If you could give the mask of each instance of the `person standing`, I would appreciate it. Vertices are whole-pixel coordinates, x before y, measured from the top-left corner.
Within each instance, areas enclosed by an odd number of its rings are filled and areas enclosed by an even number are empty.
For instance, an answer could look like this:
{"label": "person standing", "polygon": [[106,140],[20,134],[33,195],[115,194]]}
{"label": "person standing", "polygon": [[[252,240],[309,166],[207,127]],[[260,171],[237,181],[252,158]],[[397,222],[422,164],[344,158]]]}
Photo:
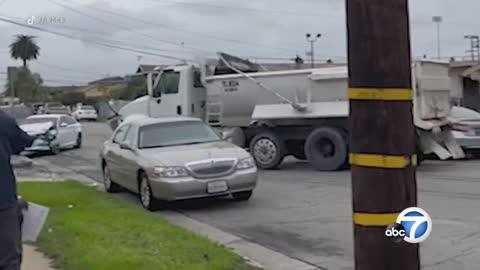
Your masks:
{"label": "person standing", "polygon": [[27,147],[31,146],[35,138],[28,135],[17,125],[16,121],[4,112],[0,110],[0,270],[20,270],[22,261],[22,240],[19,213],[19,207],[16,186],[16,181],[13,169],[11,165],[11,159],[12,155],[21,153]]}

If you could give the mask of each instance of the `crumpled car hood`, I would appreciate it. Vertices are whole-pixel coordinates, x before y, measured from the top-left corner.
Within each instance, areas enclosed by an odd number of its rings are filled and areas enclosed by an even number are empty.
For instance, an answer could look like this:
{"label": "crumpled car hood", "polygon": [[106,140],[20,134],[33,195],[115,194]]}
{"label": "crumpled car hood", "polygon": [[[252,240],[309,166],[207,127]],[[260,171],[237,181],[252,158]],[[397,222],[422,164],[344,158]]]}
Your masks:
{"label": "crumpled car hood", "polygon": [[47,123],[40,123],[28,124],[20,125],[20,128],[28,134],[34,136],[34,135],[38,135],[45,134],[53,125],[53,123],[49,122],[45,122]]}

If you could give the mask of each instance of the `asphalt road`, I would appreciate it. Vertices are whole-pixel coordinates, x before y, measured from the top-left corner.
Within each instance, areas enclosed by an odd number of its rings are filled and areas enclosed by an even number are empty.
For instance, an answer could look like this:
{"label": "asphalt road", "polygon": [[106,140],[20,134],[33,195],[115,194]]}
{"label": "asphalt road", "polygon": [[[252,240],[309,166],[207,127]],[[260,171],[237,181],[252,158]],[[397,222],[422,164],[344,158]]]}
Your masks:
{"label": "asphalt road", "polygon": [[[312,171],[305,163],[292,161],[286,163],[280,171],[261,171],[259,186],[251,200],[244,203],[232,202],[225,199],[206,200],[177,204],[173,206],[186,215],[313,265],[330,270],[353,269],[353,238],[351,222],[351,203],[350,176],[349,172],[338,172],[324,173]],[[427,162],[418,169],[419,206],[431,214],[433,222],[433,230],[430,236],[421,246],[422,270],[479,270],[480,261],[480,160],[436,162]],[[38,157],[101,181],[101,174],[98,155],[100,146],[110,135],[110,128],[100,123],[84,123],[84,147],[79,150],[66,151],[57,156]]]}

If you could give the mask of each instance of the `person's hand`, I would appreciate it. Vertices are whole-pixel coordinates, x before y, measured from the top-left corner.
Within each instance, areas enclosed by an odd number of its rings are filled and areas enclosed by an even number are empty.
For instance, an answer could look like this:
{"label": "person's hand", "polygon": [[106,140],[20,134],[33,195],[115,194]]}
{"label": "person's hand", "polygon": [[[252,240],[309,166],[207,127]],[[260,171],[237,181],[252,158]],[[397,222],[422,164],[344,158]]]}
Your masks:
{"label": "person's hand", "polygon": [[28,210],[29,206],[29,203],[25,200],[20,197],[18,197],[18,205],[21,210]]}

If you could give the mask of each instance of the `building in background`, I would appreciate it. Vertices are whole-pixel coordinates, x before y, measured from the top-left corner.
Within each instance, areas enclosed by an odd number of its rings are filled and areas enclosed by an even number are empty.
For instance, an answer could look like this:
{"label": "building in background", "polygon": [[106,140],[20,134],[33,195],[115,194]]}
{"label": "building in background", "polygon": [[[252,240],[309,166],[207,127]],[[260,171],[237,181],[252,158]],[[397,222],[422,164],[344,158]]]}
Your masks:
{"label": "building in background", "polygon": [[452,61],[450,64],[450,75],[452,83],[452,99],[455,105],[460,105],[480,112],[480,62],[476,61]]}

